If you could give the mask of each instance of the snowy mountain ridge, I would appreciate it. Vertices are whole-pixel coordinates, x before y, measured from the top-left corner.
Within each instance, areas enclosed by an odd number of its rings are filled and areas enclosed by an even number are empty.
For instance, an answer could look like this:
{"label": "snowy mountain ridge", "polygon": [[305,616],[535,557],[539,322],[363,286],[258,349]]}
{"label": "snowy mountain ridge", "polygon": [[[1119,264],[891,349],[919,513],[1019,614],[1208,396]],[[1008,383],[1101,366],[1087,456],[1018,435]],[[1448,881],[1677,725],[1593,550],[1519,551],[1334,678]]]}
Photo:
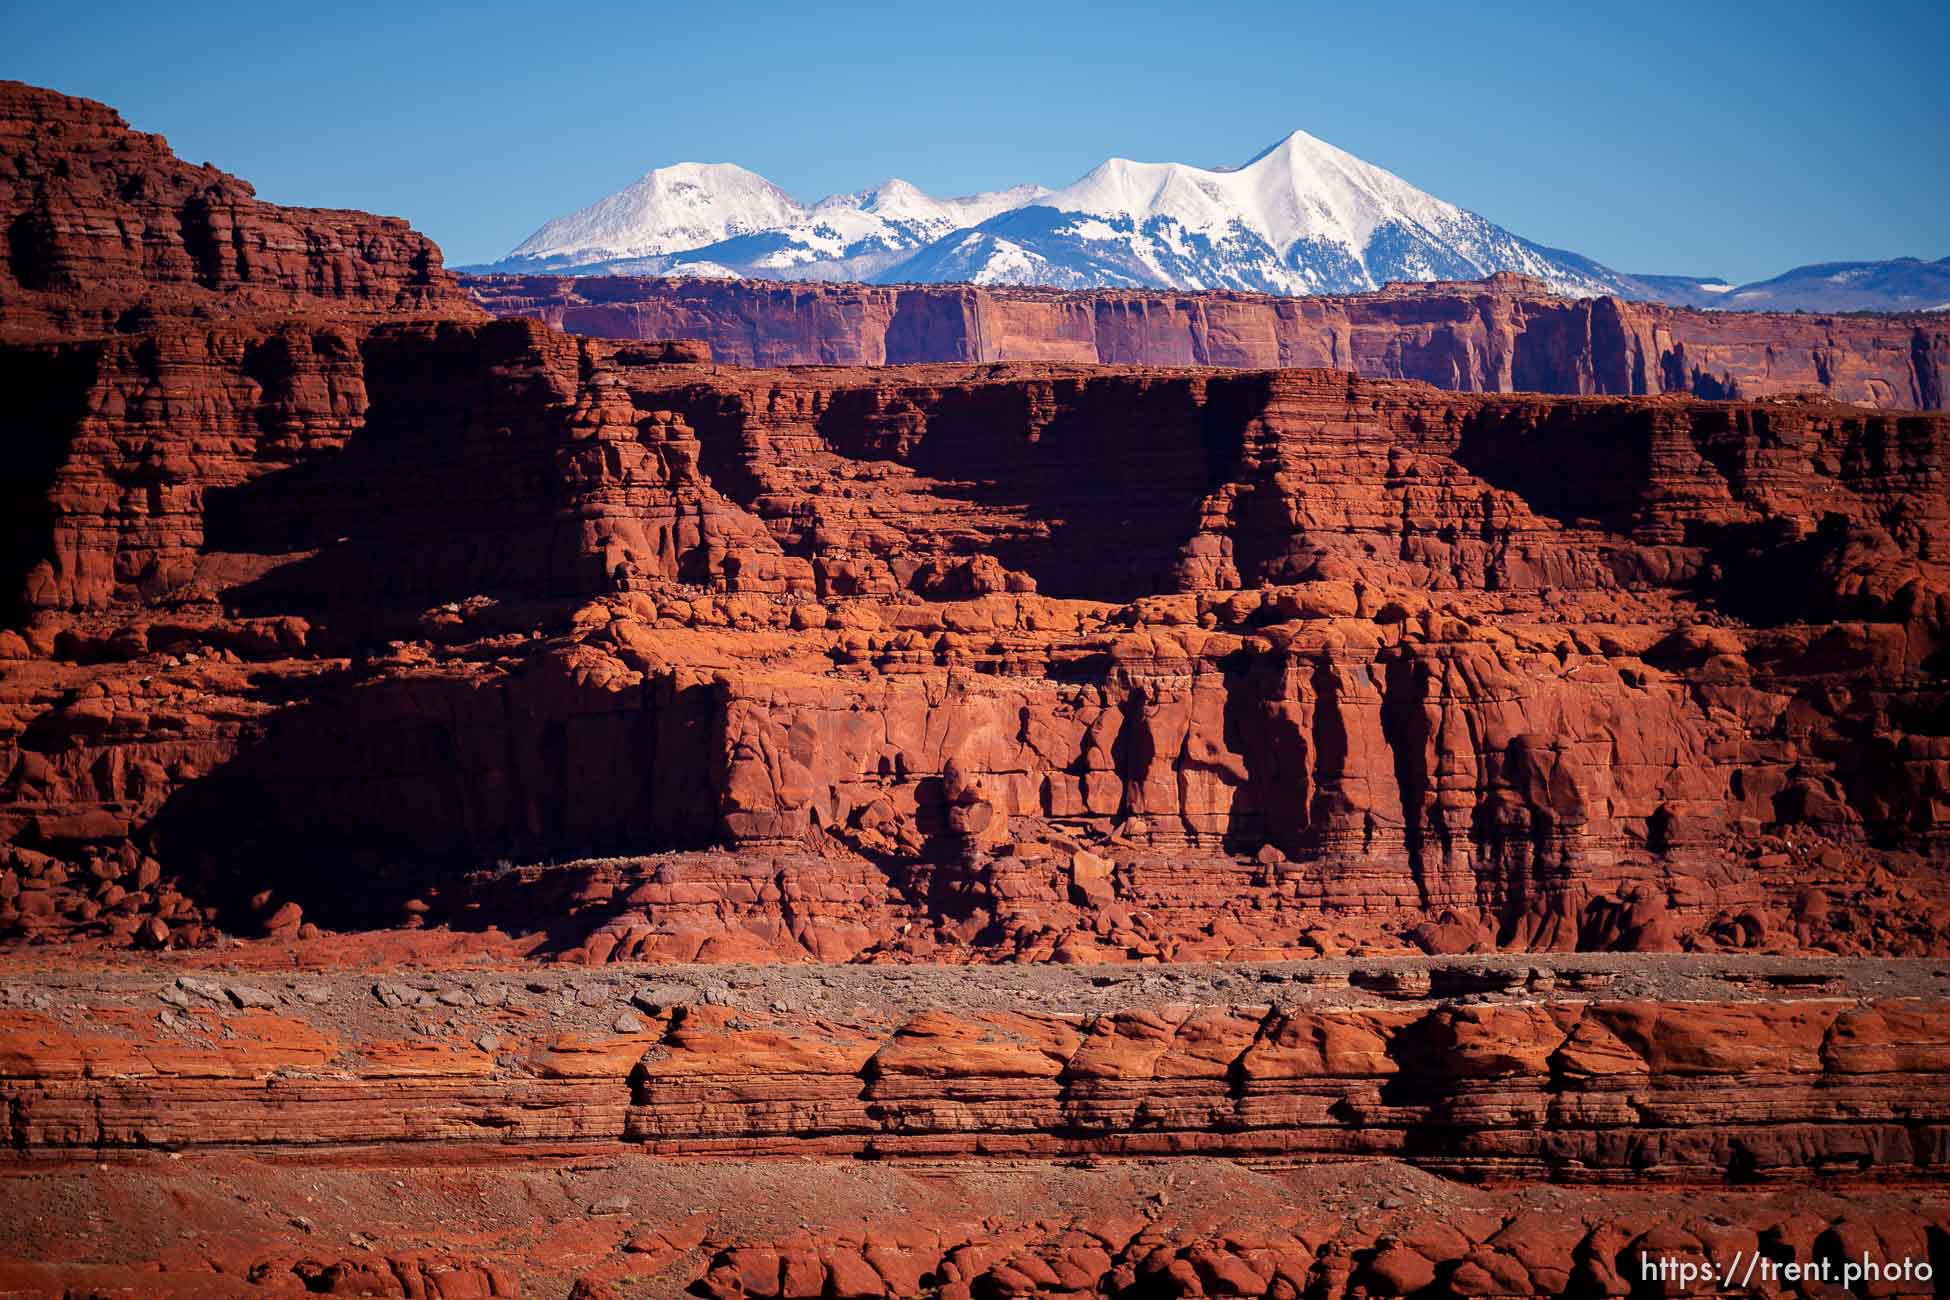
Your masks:
{"label": "snowy mountain ridge", "polygon": [[549,221],[510,252],[509,257],[609,260],[648,257],[693,249],[740,235],[774,229],[804,217],[806,208],[762,176],[734,164],[685,162],[652,170],[634,184],[583,209]]}
{"label": "snowy mountain ridge", "polygon": [[762,176],[735,164],[685,162],[651,170],[630,186],[591,205],[545,223],[494,267],[571,274],[602,272],[802,279],[845,279],[869,276],[945,235],[1043,196],[1044,187],[1025,185],[991,193],[937,199],[898,177],[858,192],[830,195],[812,204],[802,203]]}
{"label": "snowy mountain ridge", "polygon": [[1290,294],[1360,292],[1390,282],[1479,278],[1501,270],[1540,278],[1561,294],[1646,296],[1642,286],[1582,256],[1539,246],[1302,131],[1295,131],[1235,169],[1109,159],[1069,186],[1053,191],[1031,185],[955,198],[937,198],[900,179],[804,205],[758,174],[732,164],[685,163],[653,170],[625,190],[547,223],[486,271],[577,274],[736,275],[754,278],[1039,284],[1068,288],[1112,287],[1225,288]]}

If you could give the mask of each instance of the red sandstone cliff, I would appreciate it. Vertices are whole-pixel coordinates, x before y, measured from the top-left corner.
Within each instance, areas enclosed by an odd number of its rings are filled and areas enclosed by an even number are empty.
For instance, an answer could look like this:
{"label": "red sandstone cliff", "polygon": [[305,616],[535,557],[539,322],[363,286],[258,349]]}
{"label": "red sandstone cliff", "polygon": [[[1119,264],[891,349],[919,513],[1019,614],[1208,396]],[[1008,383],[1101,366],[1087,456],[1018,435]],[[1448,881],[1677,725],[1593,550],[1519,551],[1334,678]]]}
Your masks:
{"label": "red sandstone cliff", "polygon": [[[880,895],[837,864],[795,873],[824,903],[759,904],[739,932],[802,936],[823,957],[918,941],[1030,955],[1290,951],[1436,927],[1415,942],[1559,947],[1781,942],[1932,951],[1942,777],[1936,731],[1944,418],[1827,406],[1465,396],[1320,372],[1199,373],[1048,368],[764,372],[718,369],[506,322],[157,333],[104,347],[41,405],[74,414],[52,437],[38,560],[18,575],[28,616],[11,640],[2,825],[24,856],[0,913],[12,926],[134,936],[151,914],[176,938],[267,886],[316,910],[346,907],[326,879],[350,860],[446,869],[490,861],[731,844],[879,862]],[[651,892],[614,915],[608,952],[687,958],[688,895]],[[1895,873],[1888,902],[1865,914],[1839,907],[1871,863]],[[1841,853],[1827,894],[1781,837],[1802,834]],[[706,872],[707,929],[745,908],[737,879]],[[146,856],[184,874],[175,894],[131,886]],[[1227,918],[1272,907],[1280,922],[1246,943]],[[250,865],[275,852],[290,864],[275,880]]]}
{"label": "red sandstone cliff", "polygon": [[1103,291],[1082,293],[968,286],[821,285],[624,278],[486,277],[464,281],[473,299],[497,315],[533,317],[574,333],[613,338],[698,338],[723,362],[751,366],[818,364],[861,365],[953,361],[1019,361],[1254,368],[1315,367],[1350,370],[1370,378],[1410,378],[1457,391],[1640,395],[1679,392],[1711,398],[1761,398],[1789,393],[1814,393],[1877,408],[1942,409],[1950,386],[1950,328],[1938,317],[1822,316],[1698,311],[1650,303],[1552,298],[1535,282],[1504,273],[1479,283],[1401,284],[1368,296],[1292,298],[1224,292]]}
{"label": "red sandstone cliff", "polygon": [[[271,233],[312,218],[233,195],[237,279],[198,284],[185,244],[78,245],[91,220],[62,218],[56,243],[101,264],[100,283],[33,290],[15,315],[31,333],[79,327],[58,303],[151,303],[119,332],[0,348],[15,411],[0,654],[0,926],[17,935],[185,945],[310,914],[338,925],[477,912],[532,918],[544,893],[573,917],[556,948],[589,960],[763,955],[1138,958],[1393,947],[1791,947],[1938,952],[1950,747],[1943,738],[1945,418],[1802,401],[1476,396],[1322,370],[1195,370],[1043,364],[775,371],[709,366],[698,348],[574,338],[530,321],[455,320],[438,273],[325,285],[287,263],[283,317],[259,303]],[[115,211],[119,229],[147,228],[146,195],[196,175],[95,105],[16,89],[11,126],[46,211]],[[586,886],[522,878],[462,884],[470,868],[602,853],[619,857]],[[86,186],[104,153],[141,183]],[[737,861],[644,857],[717,845],[745,850]],[[371,891],[338,888],[345,869],[372,873]]]}
{"label": "red sandstone cliff", "polygon": [[[0,1013],[0,1078],[10,1177],[52,1199],[79,1181],[116,1240],[21,1230],[21,1199],[0,1215],[0,1283],[35,1295],[75,1287],[157,1294],[555,1295],[605,1292],[738,1296],[1356,1296],[1629,1294],[1644,1256],[1730,1265],[1759,1249],[1779,1261],[1939,1261],[1950,1020],[1941,997],[1860,996],[1852,982],[1886,984],[1894,968],[1831,974],[1822,996],[1735,994],[1747,964],[1651,961],[1672,994],[1650,1000],[1606,994],[1622,962],[1354,966],[1326,963],[1182,979],[1153,967],[1090,980],[1045,970],[936,972],[916,988],[869,970],[802,969],[792,978],[695,986],[555,972],[349,975],[121,972],[8,987]],[[1822,972],[1778,962],[1770,975],[1792,986]],[[1214,1000],[1208,980],[1245,990],[1247,1000]],[[1913,1278],[1877,1296],[1928,1295]]]}
{"label": "red sandstone cliff", "polygon": [[0,226],[6,233],[5,263],[0,268],[0,340],[138,330],[161,318],[187,316],[212,319],[259,311],[347,315],[409,314],[472,317],[435,245],[401,220],[350,211],[281,207],[257,200],[250,184],[210,166],[192,166],[175,157],[162,137],[134,131],[106,105],[15,82],[0,82]]}
{"label": "red sandstone cliff", "polygon": [[[1950,1122],[1950,1007],[1927,999],[1671,1002],[1527,994],[1517,967],[1492,1001],[1470,1006],[1311,992],[1290,1003],[1119,1005],[1098,1014],[994,1009],[799,1013],[696,1003],[629,1009],[623,989],[602,982],[568,988],[573,1024],[542,1013],[560,994],[473,978],[378,983],[310,978],[293,988],[273,977],[216,982],[192,976],[167,986],[159,1020],[152,989],[126,990],[75,1030],[47,1011],[0,1010],[0,1092],[15,1150],[324,1146],[363,1143],[535,1144],[572,1139],[630,1142],[647,1154],[897,1158],[953,1155],[979,1143],[988,1156],[1383,1156],[1469,1179],[1528,1177],[1560,1182],[1804,1181],[1840,1166],[1892,1180],[1941,1171]],[[408,1024],[432,1009],[454,1022],[429,1034]]]}
{"label": "red sandstone cliff", "polygon": [[[459,304],[426,241],[383,219],[273,208],[85,102],[9,87],[0,121],[15,162],[0,340],[9,470],[0,490],[0,1084],[0,1289],[11,1293],[848,1296],[1440,1296],[1645,1293],[1642,1260],[1943,1261],[1950,987],[1932,962],[1806,961],[1808,955],[1950,952],[1944,461],[1950,418],[1801,400],[1473,395],[1328,370],[979,363],[777,371],[715,366],[701,345],[582,339]],[[1465,376],[1581,373],[1599,306],[1555,353],[1534,329],[1422,335]],[[1374,951],[1716,951],[1729,956],[1368,962]],[[1134,355],[1186,327],[1146,308],[1119,326]],[[646,986],[622,962],[706,963]],[[1409,368],[1386,329],[1335,346],[1372,346]]]}

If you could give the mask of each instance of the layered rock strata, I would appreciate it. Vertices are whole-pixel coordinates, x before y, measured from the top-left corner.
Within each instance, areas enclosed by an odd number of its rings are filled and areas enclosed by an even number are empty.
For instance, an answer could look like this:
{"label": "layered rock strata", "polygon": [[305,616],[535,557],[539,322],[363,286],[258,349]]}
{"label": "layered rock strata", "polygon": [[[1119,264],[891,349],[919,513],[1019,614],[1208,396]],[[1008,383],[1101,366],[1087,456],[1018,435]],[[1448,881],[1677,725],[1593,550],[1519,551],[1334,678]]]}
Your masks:
{"label": "layered rock strata", "polygon": [[[1804,957],[1948,952],[1943,455],[1950,418],[1826,402],[1466,395],[1330,370],[1212,368],[1251,357],[1201,320],[1199,369],[1060,363],[770,371],[716,365],[706,344],[572,338],[534,321],[490,321],[456,295],[430,244],[394,221],[260,204],[238,180],[180,163],[97,104],[0,86],[1,346],[9,469],[0,490],[0,1101],[0,1291],[34,1294],[509,1296],[1438,1296],[1671,1294],[1642,1261],[1907,1264],[1866,1295],[1924,1295],[1945,1258],[1950,991],[1936,965]],[[1601,303],[1565,310],[1508,284],[1469,290],[1524,327],[1429,322],[1412,363],[1392,325],[1269,361],[1429,368],[1449,386],[1767,392],[1813,363],[1836,395],[1901,405],[1898,371],[1844,341],[1704,361],[1654,338],[1620,371]],[[1125,319],[1132,356],[1188,330],[1176,307]],[[1630,956],[1375,961],[1376,951],[1630,952]],[[1910,341],[1915,406],[1941,404],[1933,343]]]}
{"label": "layered rock strata", "polygon": [[[1176,1157],[1388,1158],[1460,1178],[1604,1182],[1936,1178],[1950,1155],[1950,1005],[1928,997],[1683,1001],[1631,1000],[1572,991],[1592,973],[1543,967],[1508,971],[1399,968],[1374,975],[1419,976],[1423,989],[1332,993],[1262,984],[1270,1000],[1238,1003],[1110,1001],[1093,1011],[891,1006],[862,984],[855,1005],[746,1007],[735,996],[669,987],[586,981],[524,987],[489,974],[435,980],[186,976],[124,1004],[92,1006],[86,1028],[64,1023],[63,1006],[28,995],[0,1015],[0,1082],[13,1150],[27,1155],[134,1148],[349,1148],[369,1144],[534,1145],[625,1142],[662,1156],[945,1158]],[[1472,1005],[1429,999],[1429,982],[1465,976],[1485,990]]]}
{"label": "layered rock strata", "polygon": [[[12,1151],[0,1165],[0,1285],[21,1294],[513,1296],[1306,1295],[1576,1295],[1647,1290],[1646,1260],[1741,1269],[1749,1256],[1831,1270],[1862,1259],[1907,1270],[1869,1295],[1930,1295],[1947,1219],[1938,1193],[1950,1033],[1943,975],[1924,963],[1654,958],[1150,968],[1107,981],[1040,968],[990,974],[814,968],[763,974],[694,966],[649,980],[487,967],[421,974],[129,969],[0,983],[0,1081]],[[1215,1159],[1278,1142],[1277,1158]]]}
{"label": "layered rock strata", "polygon": [[[143,859],[265,888],[236,874],[278,841],[435,866],[725,844],[794,846],[890,864],[895,886],[994,920],[997,873],[1068,874],[1061,897],[1112,909],[1144,852],[1206,857],[1222,893],[1258,882],[1325,911],[1389,909],[1517,945],[1573,946],[1644,930],[1669,906],[1757,933],[1794,934],[1809,907],[1766,883],[1802,832],[1895,874],[1920,905],[1941,882],[1912,855],[1936,853],[1944,762],[1933,740],[1941,627],[1942,416],[1868,414],[1842,407],[1459,396],[1324,373],[1013,370],[732,372],[512,322],[157,332],[101,345],[91,365],[36,370],[58,424],[23,547],[1,824],[20,852],[7,905],[14,923],[103,902],[39,891],[47,869],[126,890]],[[1937,942],[1899,903],[1888,943]],[[127,891],[88,919],[134,924]],[[1226,855],[1256,859],[1228,886]]]}
{"label": "layered rock strata", "polygon": [[1751,399],[1805,392],[1878,408],[1942,409],[1950,392],[1950,329],[1939,315],[1893,316],[1703,311],[1654,303],[1552,298],[1540,283],[1505,272],[1483,281],[1390,286],[1375,294],[1294,298],[1226,292],[1112,291],[1074,292],[1000,287],[819,285],[617,277],[483,277],[464,280],[472,299],[496,315],[531,317],[577,334],[626,339],[697,338],[723,363],[758,366],[1034,361],[1080,364],[1338,369],[1373,378],[1408,378],[1459,391],[1642,395],[1668,393]]}
{"label": "layered rock strata", "polygon": [[1324,1012],[1270,1007],[1136,1008],[1087,1022],[1018,1013],[923,1013],[882,1037],[840,1025],[771,1028],[698,1007],[673,1017],[657,1056],[638,1067],[626,1133],[655,1150],[893,1155],[1213,1154],[1330,1157],[1390,1155],[1448,1174],[1599,1179],[1766,1177],[1873,1166],[1881,1178],[1937,1174],[1945,1157],[1946,1113],[1923,1099],[1943,1095],[1950,1026],[1940,1007],[1892,1003],[1857,1007],[1791,1003],[1719,1008],[1602,1003]]}
{"label": "layered rock strata", "polygon": [[418,315],[477,316],[442,265],[440,249],[402,220],[352,211],[284,207],[257,200],[250,184],[206,164],[198,168],[177,159],[161,136],[135,132],[108,106],[7,80],[0,83],[0,218],[6,241],[0,272],[0,340],[137,332],[167,318],[222,319],[256,311],[344,316]]}
{"label": "layered rock strata", "polygon": [[[1327,371],[996,365],[766,371],[712,365],[695,345],[576,339],[533,321],[464,319],[434,263],[408,274],[380,238],[357,268],[331,270],[332,240],[306,236],[306,262],[279,261],[294,216],[181,164],[98,106],[14,87],[5,102],[28,227],[53,229],[14,269],[96,266],[90,285],[34,288],[5,314],[37,339],[0,348],[17,399],[0,639],[0,926],[8,936],[178,946],[312,925],[525,925],[559,955],[690,960],[702,954],[1103,959],[1305,951],[1724,947],[1930,953],[1945,948],[1940,860],[1950,763],[1943,676],[1946,417],[1822,402],[1469,395]],[[234,258],[206,285],[150,201],[197,183],[232,195]],[[122,304],[130,319],[62,316],[45,302]],[[603,855],[573,880],[523,865]],[[94,248],[107,213],[127,246]]]}
{"label": "layered rock strata", "polygon": [[[5,914],[15,927],[205,923],[130,888],[149,858],[237,902],[268,887],[313,906],[305,860],[453,866],[725,844],[839,855],[827,872],[886,881],[946,937],[1084,926],[1098,938],[1134,932],[1132,905],[1173,894],[1161,854],[1189,855],[1180,891],[1447,925],[1460,941],[1555,947],[1677,941],[1680,930],[1833,942],[1840,926],[1877,928],[1869,944],[1930,947],[1943,766],[1936,744],[1944,419],[1828,406],[1462,396],[1326,373],[1061,370],[730,371],[512,321],[170,332],[101,344],[92,365],[37,370],[55,426],[22,563],[0,825],[17,848]],[[1843,913],[1795,865],[1829,850],[1849,887],[1891,872],[1888,912]],[[282,881],[251,874],[249,860],[303,845]]]}

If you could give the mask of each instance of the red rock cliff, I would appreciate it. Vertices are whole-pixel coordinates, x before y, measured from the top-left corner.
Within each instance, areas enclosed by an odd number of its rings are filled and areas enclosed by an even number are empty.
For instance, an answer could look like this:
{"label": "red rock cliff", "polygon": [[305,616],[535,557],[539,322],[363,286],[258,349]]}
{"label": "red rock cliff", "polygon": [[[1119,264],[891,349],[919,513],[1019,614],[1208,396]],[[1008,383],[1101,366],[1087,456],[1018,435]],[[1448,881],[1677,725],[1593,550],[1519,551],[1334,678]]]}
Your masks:
{"label": "red rock cliff", "polygon": [[[1900,1261],[1911,1273],[1865,1294],[1920,1298],[1950,1236],[1950,980],[1937,961],[1808,960],[1806,955],[1950,953],[1950,691],[1945,685],[1946,417],[1798,400],[1473,395],[1335,370],[1004,362],[776,371],[714,365],[701,344],[584,339],[459,304],[427,243],[395,222],[269,207],[86,102],[9,87],[9,263],[0,310],[7,474],[0,476],[0,1100],[0,1290],[11,1294],[811,1297],[1644,1295],[1646,1261]],[[1515,381],[1540,333],[1431,331],[1426,344]],[[1688,957],[1370,958],[1491,949],[1692,950]],[[1144,309],[1104,337],[1138,354],[1186,327]],[[931,348],[961,328],[933,295],[897,333]],[[1206,318],[1202,359],[1250,359]]]}
{"label": "red rock cliff", "polygon": [[719,361],[750,366],[814,364],[867,365],[951,361],[1021,361],[1255,368],[1319,367],[1354,371],[1366,377],[1416,379],[1459,391],[1640,395],[1679,392],[1711,398],[1759,398],[1803,391],[1879,408],[1941,409],[1950,398],[1950,327],[1937,317],[1822,316],[1699,311],[1649,303],[1552,298],[1536,282],[1504,273],[1479,283],[1392,285],[1380,293],[1346,297],[1289,298],[1224,292],[1107,291],[1080,293],[971,286],[866,286],[612,278],[494,277],[466,280],[471,297],[497,315],[531,316],[575,333],[614,338],[697,338],[707,341]]}
{"label": "red rock cliff", "polygon": [[365,315],[381,314],[474,315],[441,263],[440,249],[401,220],[350,211],[281,207],[257,200],[251,185],[210,166],[191,166],[173,155],[162,137],[134,131],[108,106],[15,82],[0,82],[0,226],[6,233],[5,263],[0,268],[0,339],[133,330],[160,317],[192,315],[207,318],[263,310]]}
{"label": "red rock cliff", "polygon": [[[687,1002],[618,1014],[618,988],[593,982],[595,1008],[557,1026],[535,1012],[557,1000],[502,983],[454,978],[423,991],[414,981],[310,981],[313,1004],[273,981],[181,979],[159,1020],[152,986],[93,1010],[85,1030],[32,1010],[0,1010],[0,1093],[18,1151],[437,1142],[517,1148],[573,1138],[628,1142],[653,1155],[938,1158],[978,1148],[988,1157],[1230,1155],[1394,1158],[1454,1176],[1579,1182],[1803,1181],[1840,1166],[1892,1180],[1940,1172],[1950,1131],[1950,1007],[1930,999],[1667,1001],[1522,997],[1520,968],[1476,971],[1500,989],[1473,1006],[1303,991],[1304,1002],[1112,1005],[1098,1012],[940,1008],[835,1016]],[[450,1007],[458,1024],[414,1042],[407,1021],[428,1006]]]}
{"label": "red rock cliff", "polygon": [[[34,195],[15,269],[48,275],[5,308],[31,340],[0,347],[12,407],[0,686],[0,927],[16,935],[189,945],[305,911],[343,925],[423,917],[560,915],[558,950],[592,960],[951,954],[1084,960],[1400,947],[1786,947],[1939,952],[1950,760],[1944,705],[1946,418],[1803,401],[1470,395],[1340,372],[1015,363],[773,371],[709,365],[698,347],[574,338],[529,320],[458,319],[435,262],[393,257],[425,242],[382,223],[364,260],[315,230],[292,261],[283,239],[312,220],[364,240],[372,219],[268,208],[85,103],[16,88],[11,119]],[[202,280],[192,240],[144,195],[228,194],[227,256]],[[616,859],[566,877],[470,869],[601,853]],[[1141,298],[1029,296],[1052,310],[1136,308]],[[831,304],[852,290],[776,290]]]}
{"label": "red rock cliff", "polygon": [[[99,972],[10,986],[0,1013],[0,1089],[13,1177],[38,1192],[0,1207],[0,1279],[22,1294],[513,1296],[688,1294],[721,1297],[1231,1296],[1627,1295],[1646,1279],[1643,1260],[1687,1261],[1742,1276],[1745,1260],[1907,1263],[1909,1280],[1869,1294],[1923,1297],[1950,1218],[1942,1193],[1950,1021],[1941,997],[1746,998],[1711,986],[1757,966],[1687,962],[1686,997],[1590,999],[1614,977],[1590,962],[1410,966],[1472,1005],[1361,992],[1381,971],[1332,963],[1209,974],[1257,1000],[1227,1001],[1151,967],[1118,975],[804,968],[697,990],[579,972],[458,971],[385,975]],[[87,1235],[21,1231],[42,1206],[95,1192]],[[783,991],[826,990],[829,1011],[779,1010]],[[1172,1002],[1131,1001],[1165,982]]]}
{"label": "red rock cliff", "polygon": [[[319,909],[348,903],[305,863],[414,862],[433,872],[492,860],[734,844],[759,852],[746,866],[811,893],[790,905],[748,896],[750,872],[674,862],[577,914],[606,928],[602,954],[689,957],[735,914],[742,948],[841,956],[919,940],[1030,955],[1288,951],[1431,927],[1415,942],[1553,947],[1798,942],[1933,949],[1944,764],[1937,735],[1945,419],[1814,404],[1467,396],[1334,374],[1039,367],[767,372],[712,367],[514,322],[155,332],[97,347],[91,364],[39,372],[52,442],[8,686],[3,827],[21,851],[10,923],[131,935],[153,914],[174,934],[269,886]],[[1844,914],[1781,837],[1808,834],[1844,893],[1872,869],[1894,871],[1886,907]],[[145,856],[185,873],[175,894],[131,889]],[[1262,913],[1250,940],[1227,918]]]}

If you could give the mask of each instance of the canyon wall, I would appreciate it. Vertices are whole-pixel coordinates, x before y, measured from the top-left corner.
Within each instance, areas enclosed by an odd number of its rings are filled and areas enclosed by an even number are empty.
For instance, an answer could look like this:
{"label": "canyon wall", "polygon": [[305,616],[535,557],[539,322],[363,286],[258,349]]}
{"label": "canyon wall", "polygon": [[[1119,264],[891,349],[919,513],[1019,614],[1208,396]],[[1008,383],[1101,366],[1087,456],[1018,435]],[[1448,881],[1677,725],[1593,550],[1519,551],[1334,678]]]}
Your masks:
{"label": "canyon wall", "polygon": [[[95,1011],[87,1031],[67,1030],[47,1011],[0,1010],[0,1090],[15,1151],[320,1147],[375,1143],[526,1144],[607,1139],[663,1156],[940,1158],[977,1148],[990,1157],[1384,1156],[1468,1180],[1531,1178],[1562,1182],[1799,1182],[1842,1171],[1887,1180],[1939,1176],[1950,1157],[1950,1008],[1926,999],[1656,1002],[1526,991],[1518,972],[1474,971],[1498,992],[1475,1006],[1306,992],[1294,1003],[1122,1005],[1099,1013],[929,1008],[903,1013],[808,1014],[693,1002],[628,1006],[626,986],[584,982],[552,996],[478,978],[375,984],[186,978],[164,986],[161,1017],[142,1004]],[[592,1027],[548,1024],[565,999]],[[435,1014],[452,1022],[430,1033],[407,1024]]]}
{"label": "canyon wall", "polygon": [[[1375,328],[1269,325],[1333,303],[777,288],[830,324],[724,312],[759,362],[823,339],[881,340],[846,367],[740,368],[722,341],[591,338],[480,311],[401,222],[260,204],[235,178],[182,164],[99,104],[1,85],[0,288],[0,1064],[0,1289],[12,1294],[831,1297],[1672,1295],[1644,1261],[1902,1264],[1867,1294],[1920,1297],[1950,1271],[1950,975],[1947,415],[1872,407],[1941,405],[1935,343],[1907,343],[1910,371],[1854,341],[1624,341],[1614,305],[1551,303],[1512,283],[1373,296]],[[1833,395],[1761,398],[1814,368]],[[1059,340],[1073,358],[1001,361]]]}
{"label": "canyon wall", "polygon": [[109,106],[16,82],[0,81],[0,224],[6,233],[5,261],[0,267],[0,340],[137,331],[163,318],[215,319],[260,311],[362,316],[480,314],[462,298],[434,243],[399,219],[341,210],[284,207],[259,201],[248,183],[208,165],[192,166],[175,157],[163,137],[134,131]]}
{"label": "canyon wall", "polygon": [[628,339],[695,338],[707,342],[718,362],[748,366],[869,365],[934,362],[1042,361],[1084,364],[1337,369],[1368,377],[1416,379],[1453,391],[1641,395],[1687,393],[1706,398],[1760,398],[1803,392],[1876,408],[1943,409],[1950,389],[1950,327],[1939,314],[1908,317],[1700,311],[1651,303],[1551,298],[1540,283],[1505,272],[1481,282],[1399,285],[1361,296],[1291,298],[1230,292],[1114,291],[1068,292],[1011,287],[819,285],[617,277],[480,277],[463,281],[472,299],[496,315],[533,317],[575,334]]}
{"label": "canyon wall", "polygon": [[[1944,456],[1950,418],[1799,400],[1466,394],[1330,371],[1006,363],[774,370],[718,366],[695,344],[589,339],[471,309],[403,227],[261,205],[222,174],[184,167],[100,106],[12,87],[6,102],[17,167],[15,272],[45,282],[8,301],[11,454],[0,697],[0,925],[11,936],[185,946],[267,926],[535,922],[541,898],[566,913],[549,942],[579,959],[921,955],[1102,960],[1350,949],[1804,947],[1940,952],[1950,726],[1945,720]],[[229,195],[231,257],[199,279],[194,229],[162,219],[188,193]],[[610,861],[565,875],[516,868],[598,854]],[[58,269],[87,264],[96,279],[64,290]]]}
{"label": "canyon wall", "polygon": [[[1856,950],[1935,950],[1942,796],[1942,418],[1823,405],[1457,395],[1336,374],[1034,367],[752,372],[510,321],[155,331],[99,344],[93,367],[49,368],[53,468],[10,656],[0,828],[24,854],[0,915],[19,930],[180,939],[255,923],[245,901],[270,891],[334,923],[360,922],[485,862],[708,848],[828,858],[797,873],[855,910],[846,927],[812,926],[781,899],[743,917],[742,884],[702,862],[658,869],[716,894],[713,923],[749,948],[797,931],[830,957],[931,943],[1003,954],[1188,952],[1275,908],[1259,949],[1373,942],[1541,947],[1826,943]],[[614,954],[694,956],[682,894],[650,891],[630,915],[598,915]],[[331,883],[351,863],[395,884],[350,897]],[[1887,904],[1863,912],[1833,905],[1884,878]],[[139,882],[153,859],[179,883]]]}
{"label": "canyon wall", "polygon": [[[387,973],[115,971],[0,986],[0,1093],[9,1145],[5,1169],[41,1208],[88,1196],[98,1218],[19,1239],[0,1215],[0,1281],[11,1290],[245,1297],[269,1294],[800,1297],[1586,1295],[1646,1290],[1648,1260],[1741,1270],[1749,1257],[1835,1270],[1864,1258],[1903,1269],[1870,1294],[1928,1296],[1950,1220],[1941,1196],[1950,1029],[1940,974],[1922,996],[1864,995],[1906,978],[1901,965],[1649,959],[1210,968],[1134,968],[1113,979],[1038,967],[988,973],[907,967],[911,985],[866,968],[808,967],[769,981],[701,967],[655,981],[556,970]],[[1664,997],[1621,997],[1612,983],[1651,977]],[[104,1218],[116,1224],[115,1250],[79,1237]]]}

